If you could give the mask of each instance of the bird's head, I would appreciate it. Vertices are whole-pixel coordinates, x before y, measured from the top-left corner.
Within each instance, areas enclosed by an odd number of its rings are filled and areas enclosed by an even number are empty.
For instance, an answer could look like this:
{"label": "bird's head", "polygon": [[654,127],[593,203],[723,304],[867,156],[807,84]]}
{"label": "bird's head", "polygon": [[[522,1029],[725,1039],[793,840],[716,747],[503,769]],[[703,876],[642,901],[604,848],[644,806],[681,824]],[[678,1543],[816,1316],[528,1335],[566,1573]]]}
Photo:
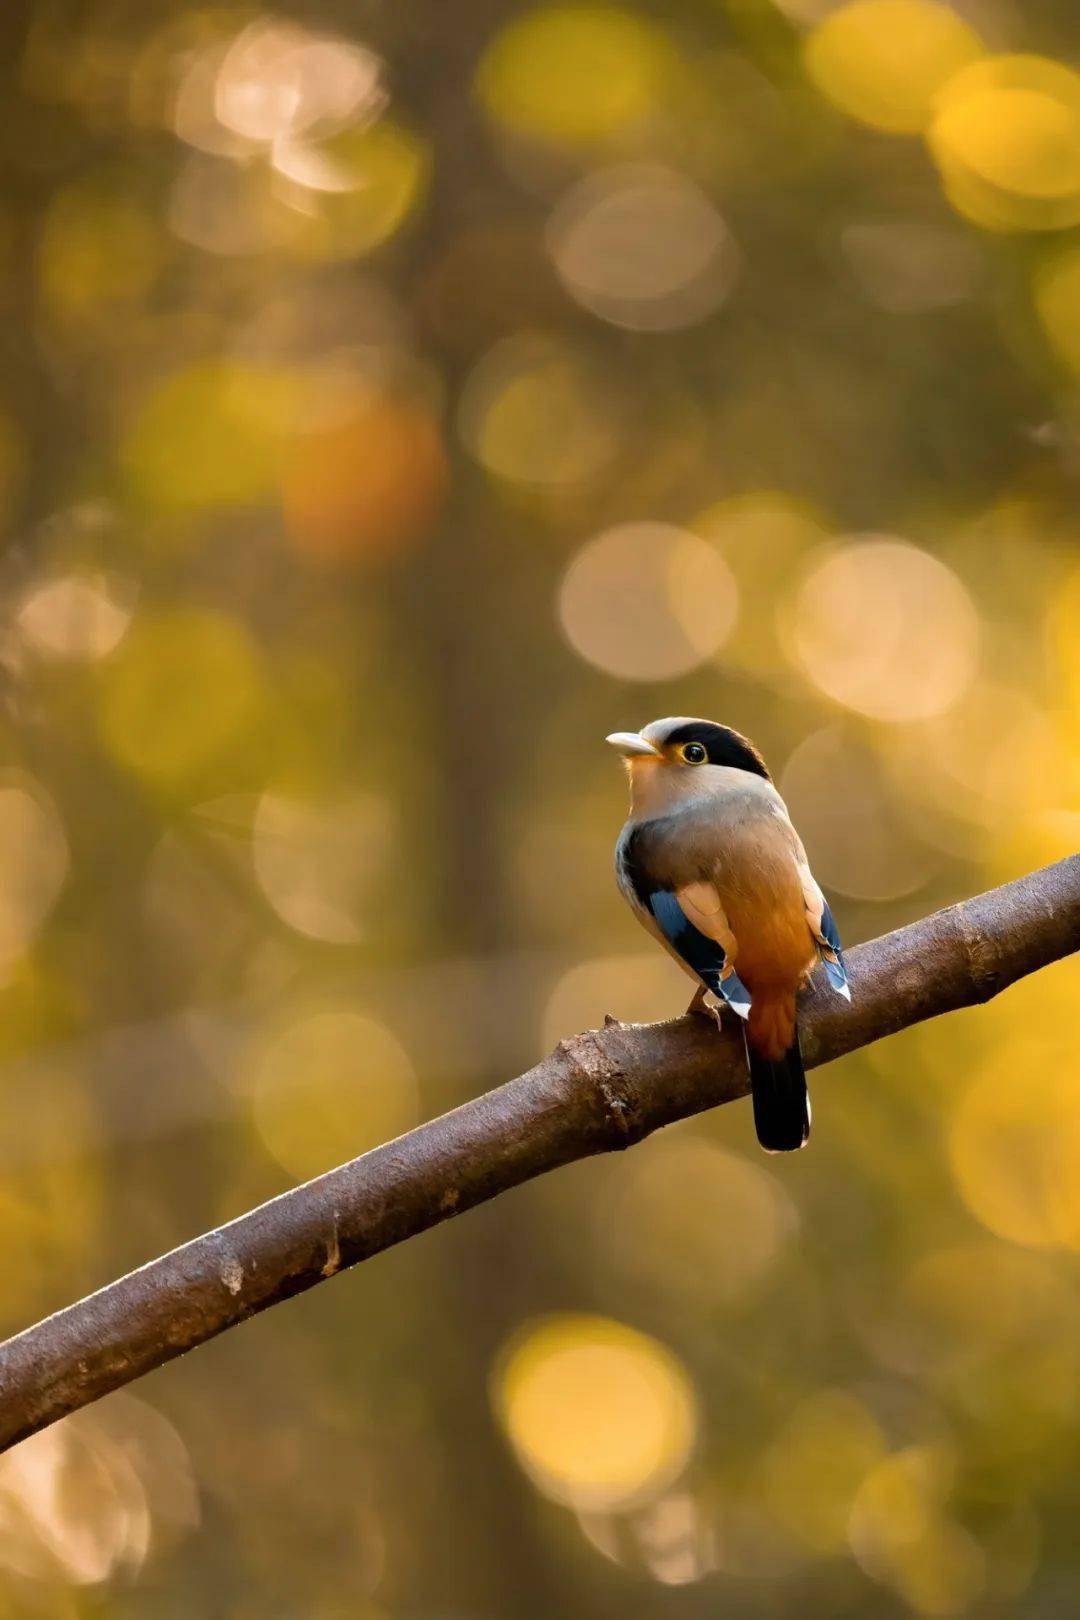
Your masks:
{"label": "bird's head", "polygon": [[669,717],[651,722],[639,732],[615,732],[606,738],[607,743],[622,755],[630,777],[632,792],[637,796],[646,792],[651,799],[665,793],[676,797],[683,791],[691,791],[713,779],[710,768],[744,771],[767,781],[771,779],[760,753],[749,740],[731,728],[707,720],[684,717]]}

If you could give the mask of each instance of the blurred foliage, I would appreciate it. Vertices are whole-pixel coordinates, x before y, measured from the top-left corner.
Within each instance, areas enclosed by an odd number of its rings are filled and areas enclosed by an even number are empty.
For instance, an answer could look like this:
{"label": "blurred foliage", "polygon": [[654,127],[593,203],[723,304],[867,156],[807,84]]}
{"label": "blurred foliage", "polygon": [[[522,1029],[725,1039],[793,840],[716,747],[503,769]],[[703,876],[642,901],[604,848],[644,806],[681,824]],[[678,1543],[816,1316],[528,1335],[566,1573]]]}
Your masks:
{"label": "blurred foliage", "polygon": [[[1062,0],[645,0],[629,4],[304,0],[198,7],[175,0],[10,0],[3,13],[0,450],[0,1002],[3,1331],[526,1066],[552,1041],[611,1012],[643,1019],[679,1010],[686,984],[625,912],[609,871],[624,790],[601,737],[667,712],[715,715],[752,734],[770,760],[851,943],[1075,848],[1080,817],[1080,564],[1075,547],[1080,341],[1080,94],[1074,8]],[[0,1613],[22,1617],[416,1617],[1066,1615],[1080,1603],[1073,1509],[1080,1440],[1077,971],[1063,964],[978,1011],[886,1041],[819,1076],[813,1145],[793,1163],[763,1160],[742,1107],[683,1125],[621,1160],[566,1170],[280,1311],[0,1459]]]}

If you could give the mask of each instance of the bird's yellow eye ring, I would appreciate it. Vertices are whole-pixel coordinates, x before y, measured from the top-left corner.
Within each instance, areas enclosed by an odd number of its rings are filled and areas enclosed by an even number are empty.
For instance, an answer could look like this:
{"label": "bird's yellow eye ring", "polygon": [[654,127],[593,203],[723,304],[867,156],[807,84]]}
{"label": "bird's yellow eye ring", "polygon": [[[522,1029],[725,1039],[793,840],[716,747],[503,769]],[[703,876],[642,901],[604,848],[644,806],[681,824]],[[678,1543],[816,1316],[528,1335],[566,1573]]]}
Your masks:
{"label": "bird's yellow eye ring", "polygon": [[700,742],[689,742],[682,746],[679,751],[680,755],[684,762],[691,765],[700,765],[705,763],[708,757],[706,748]]}

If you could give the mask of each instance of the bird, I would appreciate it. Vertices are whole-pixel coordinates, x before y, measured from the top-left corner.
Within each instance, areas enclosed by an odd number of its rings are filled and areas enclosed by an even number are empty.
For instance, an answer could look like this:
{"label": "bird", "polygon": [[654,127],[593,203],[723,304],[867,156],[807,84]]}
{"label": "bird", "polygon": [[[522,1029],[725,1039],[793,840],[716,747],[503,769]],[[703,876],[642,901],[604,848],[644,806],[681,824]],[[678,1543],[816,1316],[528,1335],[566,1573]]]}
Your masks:
{"label": "bird", "polygon": [[811,1110],[799,1040],[796,997],[820,961],[831,989],[851,1001],[848,977],[835,920],[809,866],[805,850],[759,750],[748,738],[726,725],[692,717],[668,717],[651,722],[639,732],[614,732],[605,740],[623,756],[630,784],[630,811],[615,848],[617,885],[642,924],[698,984],[689,1010],[719,1018],[724,1007],[736,1015],[742,1026],[758,1141],[767,1152],[799,1150],[810,1136]]}

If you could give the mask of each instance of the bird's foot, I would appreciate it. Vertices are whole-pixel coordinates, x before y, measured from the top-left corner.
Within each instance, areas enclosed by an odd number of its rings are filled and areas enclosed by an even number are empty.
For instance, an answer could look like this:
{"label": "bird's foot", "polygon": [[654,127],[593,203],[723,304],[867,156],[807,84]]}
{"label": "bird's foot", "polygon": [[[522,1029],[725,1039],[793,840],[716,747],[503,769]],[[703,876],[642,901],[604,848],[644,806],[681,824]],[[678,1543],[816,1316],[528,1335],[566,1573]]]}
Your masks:
{"label": "bird's foot", "polygon": [[710,1018],[714,1016],[707,1000],[708,993],[704,986],[700,986],[696,991],[687,1009],[687,1013]]}
{"label": "bird's foot", "polygon": [[699,1016],[715,1023],[717,1027],[722,1027],[721,1010],[721,1000],[703,986],[696,991],[687,1009],[687,1013]]}

